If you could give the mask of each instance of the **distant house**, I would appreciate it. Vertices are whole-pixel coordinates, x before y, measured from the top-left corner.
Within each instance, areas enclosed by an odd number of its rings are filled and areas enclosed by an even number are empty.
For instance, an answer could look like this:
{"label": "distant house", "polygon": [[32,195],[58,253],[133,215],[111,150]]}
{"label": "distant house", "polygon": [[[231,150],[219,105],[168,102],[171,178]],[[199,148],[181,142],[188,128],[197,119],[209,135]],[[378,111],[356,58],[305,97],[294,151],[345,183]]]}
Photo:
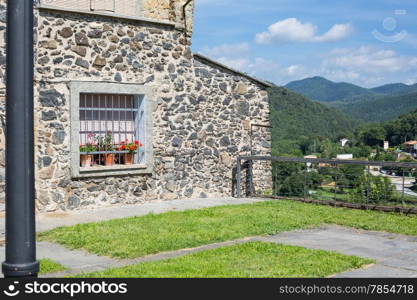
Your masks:
{"label": "distant house", "polygon": [[353,154],[339,154],[338,156],[337,154],[337,159],[342,160],[348,160],[353,159]]}
{"label": "distant house", "polygon": [[384,141],[384,149],[385,151],[389,150],[389,141]]}
{"label": "distant house", "polygon": [[415,155],[417,154],[417,141],[409,141],[404,143],[405,152]]}
{"label": "distant house", "polygon": [[[306,159],[316,159],[319,157],[316,155],[308,155],[303,157]],[[309,168],[313,165],[311,164],[313,163],[309,162],[305,164],[307,165],[307,167]]]}
{"label": "distant house", "polygon": [[341,140],[340,140],[342,147],[345,147],[349,141],[349,140],[345,138]]}
{"label": "distant house", "polygon": [[405,143],[404,142],[405,150],[410,153],[415,152],[417,151],[417,141],[409,141]]}

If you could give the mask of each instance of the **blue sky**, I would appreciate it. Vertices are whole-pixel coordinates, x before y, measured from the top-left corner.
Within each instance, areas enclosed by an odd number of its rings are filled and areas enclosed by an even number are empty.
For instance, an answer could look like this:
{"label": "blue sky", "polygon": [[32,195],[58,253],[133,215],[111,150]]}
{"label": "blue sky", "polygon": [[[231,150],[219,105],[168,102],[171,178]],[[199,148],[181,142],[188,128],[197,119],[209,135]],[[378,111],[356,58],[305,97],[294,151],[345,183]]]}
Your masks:
{"label": "blue sky", "polygon": [[282,85],[291,81],[313,76],[323,76],[331,80],[351,82],[366,87],[372,87],[388,83],[399,82],[410,84],[417,82],[417,0],[350,0],[346,1],[310,0],[196,0],[195,23],[193,42],[193,51],[201,53],[226,64],[255,76]]}

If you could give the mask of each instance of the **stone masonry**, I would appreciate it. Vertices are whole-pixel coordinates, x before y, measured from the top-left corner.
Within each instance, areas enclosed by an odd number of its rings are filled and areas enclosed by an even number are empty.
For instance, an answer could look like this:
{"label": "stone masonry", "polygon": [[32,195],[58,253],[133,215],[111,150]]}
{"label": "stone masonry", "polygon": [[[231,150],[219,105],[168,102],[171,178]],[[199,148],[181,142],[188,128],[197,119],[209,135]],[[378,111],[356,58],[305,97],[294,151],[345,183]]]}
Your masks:
{"label": "stone masonry", "polygon": [[[185,1],[163,1],[145,0],[144,10],[150,5],[145,17],[155,19],[155,22],[43,9],[36,10],[35,117],[37,209],[42,212],[80,209],[84,207],[110,205],[118,203],[128,204],[171,199],[197,197],[223,197],[232,195],[232,171],[238,155],[250,155],[250,122],[269,125],[269,106],[265,83],[227,68],[201,56],[192,54],[190,38],[185,36],[183,27],[156,22],[162,17],[172,21],[172,15],[177,15]],[[75,81],[85,81],[141,84],[152,88],[154,97],[154,110],[146,113],[154,114],[153,133],[154,169],[153,174],[86,178],[79,179],[71,177],[70,128],[70,82]],[[5,87],[4,83],[5,65],[5,0],[0,0],[0,75],[2,79],[0,87],[0,115],[3,126],[0,130],[0,197],[4,202],[4,149]],[[258,189],[271,190],[271,171],[268,165],[255,165],[255,182],[261,182]],[[254,137],[253,143],[255,154],[270,155],[270,132],[266,130]],[[149,4],[155,2],[161,5],[160,10]],[[174,20],[178,24],[184,21],[182,17]]]}

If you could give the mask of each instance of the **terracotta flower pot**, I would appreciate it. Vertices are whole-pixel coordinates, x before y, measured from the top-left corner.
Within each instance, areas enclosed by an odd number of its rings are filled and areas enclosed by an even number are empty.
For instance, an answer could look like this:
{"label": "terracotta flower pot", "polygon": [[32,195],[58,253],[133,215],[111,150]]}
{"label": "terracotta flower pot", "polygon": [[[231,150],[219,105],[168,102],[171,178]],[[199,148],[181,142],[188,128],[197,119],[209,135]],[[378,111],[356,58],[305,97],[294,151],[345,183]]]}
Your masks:
{"label": "terracotta flower pot", "polygon": [[105,154],[104,161],[105,159],[105,166],[112,166],[114,163],[114,154]]}
{"label": "terracotta flower pot", "polygon": [[93,155],[89,155],[91,154],[86,155],[84,154],[85,155],[80,155],[80,160],[82,168],[83,167],[91,167],[92,165],[93,159]]}
{"label": "terracotta flower pot", "polygon": [[125,153],[124,156],[124,164],[127,165],[132,165],[134,162],[134,153]]}

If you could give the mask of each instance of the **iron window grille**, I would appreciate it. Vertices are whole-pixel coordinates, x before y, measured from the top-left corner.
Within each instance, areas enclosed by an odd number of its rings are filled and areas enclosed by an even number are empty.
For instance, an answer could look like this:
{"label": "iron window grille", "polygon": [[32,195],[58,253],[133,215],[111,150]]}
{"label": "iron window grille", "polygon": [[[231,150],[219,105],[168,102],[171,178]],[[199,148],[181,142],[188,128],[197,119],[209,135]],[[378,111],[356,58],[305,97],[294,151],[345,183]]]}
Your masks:
{"label": "iron window grille", "polygon": [[[137,149],[133,153],[133,164],[139,164],[143,163],[145,153],[143,149],[143,143],[140,139],[143,128],[142,121],[144,112],[141,108],[143,101],[142,97],[133,95],[107,94],[97,94],[81,93],[79,100],[79,133],[80,155],[92,155],[92,167],[123,165],[127,164],[127,154],[132,153],[126,147],[127,144],[136,145]],[[91,147],[87,153],[83,151],[87,145]],[[80,161],[80,167],[86,167],[82,166]]]}

